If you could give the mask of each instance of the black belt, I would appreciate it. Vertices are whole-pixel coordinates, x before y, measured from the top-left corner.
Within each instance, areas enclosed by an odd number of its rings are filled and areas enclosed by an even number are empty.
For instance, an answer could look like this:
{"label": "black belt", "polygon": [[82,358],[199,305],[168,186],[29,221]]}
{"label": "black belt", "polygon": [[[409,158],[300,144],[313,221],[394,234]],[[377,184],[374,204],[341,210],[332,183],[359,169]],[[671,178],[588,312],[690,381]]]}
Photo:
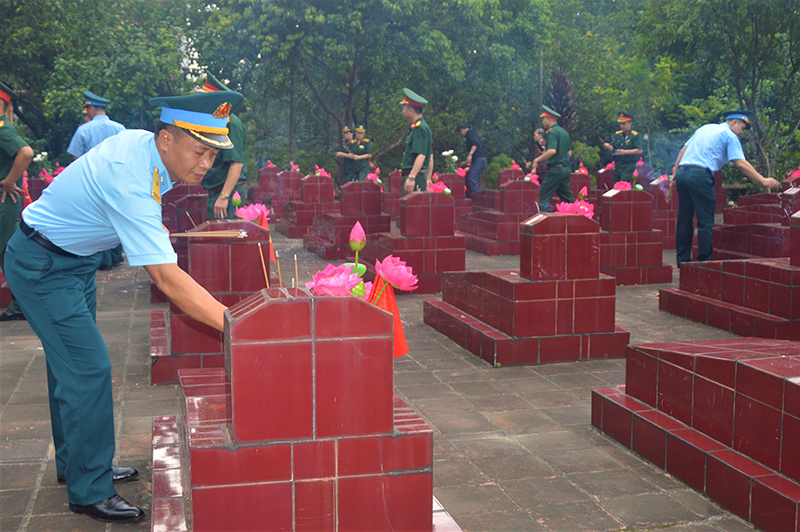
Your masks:
{"label": "black belt", "polygon": [[59,247],[50,241],[45,237],[26,224],[22,219],[20,222],[20,228],[25,235],[30,237],[30,239],[51,252],[64,256],[74,258],[78,258],[79,256],[69,252]]}
{"label": "black belt", "polygon": [[679,169],[694,170],[701,171],[709,174],[710,175],[712,174],[711,170],[705,167],[697,165],[681,165],[680,164]]}
{"label": "black belt", "polygon": [[406,176],[410,174],[411,169],[401,169],[401,176]]}

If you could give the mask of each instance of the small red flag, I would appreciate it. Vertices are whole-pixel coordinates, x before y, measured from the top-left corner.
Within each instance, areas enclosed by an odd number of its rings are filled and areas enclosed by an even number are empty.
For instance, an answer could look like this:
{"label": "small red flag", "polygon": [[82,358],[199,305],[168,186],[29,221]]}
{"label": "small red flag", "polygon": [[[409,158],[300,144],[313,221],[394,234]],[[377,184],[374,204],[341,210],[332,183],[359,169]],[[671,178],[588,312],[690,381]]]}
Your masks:
{"label": "small red flag", "polygon": [[[391,285],[387,285],[386,281],[377,275],[368,298],[368,302],[373,304],[390,312],[393,316],[393,354],[394,358],[402,356],[409,352],[408,346],[404,332],[393,288]],[[381,292],[384,286],[386,287],[382,294]],[[378,294],[380,294],[380,298],[378,300]]]}
{"label": "small red flag", "polygon": [[[263,212],[259,212],[258,225],[268,230],[270,230],[267,217]],[[269,255],[270,261],[277,263],[277,261],[272,242],[271,235],[270,233],[269,248]]]}

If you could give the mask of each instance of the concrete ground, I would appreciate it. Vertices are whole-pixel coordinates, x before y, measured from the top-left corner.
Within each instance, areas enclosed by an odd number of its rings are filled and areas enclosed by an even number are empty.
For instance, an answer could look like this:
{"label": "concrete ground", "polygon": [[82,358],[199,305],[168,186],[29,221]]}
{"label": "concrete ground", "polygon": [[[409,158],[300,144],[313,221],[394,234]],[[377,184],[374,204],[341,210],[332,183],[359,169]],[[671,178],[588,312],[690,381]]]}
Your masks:
{"label": "concrete ground", "polygon": [[[395,361],[395,385],[399,393],[427,420],[434,431],[434,495],[465,531],[555,531],[658,530],[703,532],[752,530],[751,526],[605,436],[590,425],[590,390],[625,383],[624,359],[495,369],[422,323],[422,303],[428,296],[403,296],[398,300],[412,353]],[[133,525],[108,525],[68,512],[66,489],[56,484],[47,399],[45,360],[41,345],[26,322],[0,323],[0,531],[150,530],[149,520]],[[98,274],[98,324],[107,342],[113,366],[117,450],[115,463],[140,469],[141,480],[118,486],[119,494],[149,511],[151,500],[151,417],[179,413],[177,386],[149,386],[149,316],[150,312],[148,276],[143,269],[124,266]],[[616,324],[631,332],[631,343],[729,338],[733,335],[658,311],[658,290],[666,284],[617,288]],[[284,284],[291,284],[296,253],[301,284],[326,263],[302,250],[302,242],[273,234],[281,262]],[[467,269],[505,269],[518,267],[519,257],[487,257],[467,251]],[[664,261],[674,265],[674,251],[664,251]]]}

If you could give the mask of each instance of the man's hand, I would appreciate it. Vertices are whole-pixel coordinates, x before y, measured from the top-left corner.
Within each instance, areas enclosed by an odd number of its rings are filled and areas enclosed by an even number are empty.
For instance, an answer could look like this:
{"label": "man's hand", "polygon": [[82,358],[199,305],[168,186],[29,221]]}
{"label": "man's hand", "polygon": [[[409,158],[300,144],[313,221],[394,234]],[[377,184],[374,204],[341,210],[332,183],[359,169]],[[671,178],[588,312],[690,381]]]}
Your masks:
{"label": "man's hand", "polygon": [[0,199],[0,203],[5,203],[6,198],[9,196],[13,203],[17,202],[16,198],[18,197],[23,190],[16,186],[16,182],[7,180],[1,181],[3,189],[2,198]]}
{"label": "man's hand", "polygon": [[220,195],[215,202],[214,207],[214,215],[215,219],[224,219],[227,215],[228,199],[224,198]]}
{"label": "man's hand", "polygon": [[411,177],[412,176],[407,176],[404,183],[404,189],[405,193],[410,193],[414,191],[415,185],[415,178]]}
{"label": "man's hand", "polygon": [[777,190],[781,188],[780,184],[776,179],[772,178],[765,178],[759,185],[764,186],[774,190]]}

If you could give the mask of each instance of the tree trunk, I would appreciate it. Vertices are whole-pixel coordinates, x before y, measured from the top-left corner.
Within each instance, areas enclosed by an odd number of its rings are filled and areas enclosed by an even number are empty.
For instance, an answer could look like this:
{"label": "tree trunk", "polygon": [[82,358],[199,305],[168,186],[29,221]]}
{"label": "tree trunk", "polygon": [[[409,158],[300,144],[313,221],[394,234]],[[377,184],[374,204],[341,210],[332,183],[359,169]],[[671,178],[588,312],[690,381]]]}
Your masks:
{"label": "tree trunk", "polygon": [[289,131],[289,150],[290,160],[294,161],[296,153],[295,135],[296,125],[296,97],[297,81],[296,64],[292,62],[291,71],[290,102]]}

